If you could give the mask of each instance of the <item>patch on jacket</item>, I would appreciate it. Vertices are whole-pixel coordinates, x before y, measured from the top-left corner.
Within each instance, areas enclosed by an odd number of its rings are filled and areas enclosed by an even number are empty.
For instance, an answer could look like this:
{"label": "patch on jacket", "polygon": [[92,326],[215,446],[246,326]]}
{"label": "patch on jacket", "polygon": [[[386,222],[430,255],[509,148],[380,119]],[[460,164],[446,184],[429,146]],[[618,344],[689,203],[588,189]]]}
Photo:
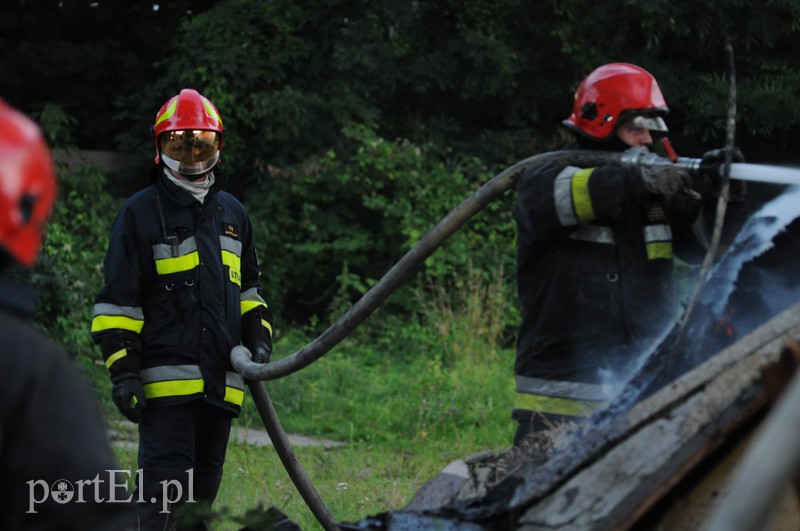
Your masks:
{"label": "patch on jacket", "polygon": [[666,221],[665,213],[663,207],[659,206],[648,208],[647,217],[650,222]]}
{"label": "patch on jacket", "polygon": [[227,223],[223,223],[222,226],[223,230],[223,234],[232,238],[237,239],[239,238],[238,227],[234,225]]}

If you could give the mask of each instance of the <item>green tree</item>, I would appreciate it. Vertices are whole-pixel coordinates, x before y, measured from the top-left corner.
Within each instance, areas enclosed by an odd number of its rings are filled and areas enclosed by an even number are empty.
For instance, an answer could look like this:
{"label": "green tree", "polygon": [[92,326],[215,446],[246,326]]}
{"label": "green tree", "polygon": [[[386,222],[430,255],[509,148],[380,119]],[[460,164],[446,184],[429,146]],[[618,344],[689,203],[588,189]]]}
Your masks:
{"label": "green tree", "polygon": [[146,117],[128,113],[130,102],[140,99],[156,78],[163,75],[168,63],[158,67],[154,64],[165,59],[165,45],[175,37],[174,29],[180,20],[207,9],[213,2],[209,0],[184,0],[165,2],[66,1],[34,0],[5,0],[0,7],[0,91],[0,96],[27,114],[39,113],[48,103],[56,104],[78,122],[73,132],[75,145],[90,149],[119,149],[120,145],[115,140],[121,131],[139,130],[142,137],[146,136],[157,108],[149,110]]}

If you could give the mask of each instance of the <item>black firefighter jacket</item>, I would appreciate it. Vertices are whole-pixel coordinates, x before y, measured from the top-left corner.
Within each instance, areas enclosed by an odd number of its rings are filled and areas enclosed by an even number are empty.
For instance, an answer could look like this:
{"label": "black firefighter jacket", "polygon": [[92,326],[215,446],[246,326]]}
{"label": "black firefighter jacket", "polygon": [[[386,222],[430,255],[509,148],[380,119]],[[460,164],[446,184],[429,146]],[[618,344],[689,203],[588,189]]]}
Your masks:
{"label": "black firefighter jacket", "polygon": [[252,349],[258,342],[271,344],[271,315],[260,295],[259,272],[250,221],[241,203],[216,185],[210,190],[202,205],[191,195],[160,174],[158,182],[132,196],[121,209],[113,225],[105,261],[105,284],[95,298],[91,335],[99,344],[113,379],[129,374],[140,374],[149,408],[201,399],[238,414],[243,399],[244,385],[242,377],[233,371],[229,359],[231,348],[241,342]]}
{"label": "black firefighter jacket", "polygon": [[601,368],[620,368],[630,355],[667,328],[677,311],[676,292],[673,277],[673,255],[695,263],[703,257],[704,249],[691,228],[702,208],[701,200],[683,192],[670,201],[643,191],[638,176],[630,170],[612,166],[583,169],[546,164],[529,169],[518,182],[518,200],[514,213],[518,228],[517,283],[522,309],[522,323],[518,338],[515,368],[518,394],[514,412],[537,411],[554,415],[585,416],[604,399],[599,377]]}
{"label": "black firefighter jacket", "polygon": [[[33,311],[33,295],[26,287],[0,279],[0,396],[0,529],[29,530],[53,529],[76,530],[124,530],[135,513],[129,503],[99,503],[91,484],[84,491],[84,501],[77,504],[79,481],[94,482],[102,500],[114,495],[118,501],[130,496],[124,488],[112,494],[110,487],[111,471],[119,469],[109,444],[97,398],[91,388],[60,347],[35,330],[29,321]],[[113,478],[117,485],[124,484],[124,474]]]}

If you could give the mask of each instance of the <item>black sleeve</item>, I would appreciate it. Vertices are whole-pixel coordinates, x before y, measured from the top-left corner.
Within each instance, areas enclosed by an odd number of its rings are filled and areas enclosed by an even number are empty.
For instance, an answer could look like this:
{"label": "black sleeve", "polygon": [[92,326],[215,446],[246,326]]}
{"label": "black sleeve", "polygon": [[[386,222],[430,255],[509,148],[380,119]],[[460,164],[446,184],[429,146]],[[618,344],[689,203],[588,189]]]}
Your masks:
{"label": "black sleeve", "polygon": [[258,345],[264,345],[271,353],[272,347],[273,315],[266,302],[262,297],[260,284],[261,272],[255,248],[252,226],[248,216],[245,213],[242,225],[242,276],[241,299],[242,327],[242,344],[252,351]]}
{"label": "black sleeve", "polygon": [[128,374],[138,374],[141,364],[142,351],[140,333],[145,321],[141,304],[141,283],[144,267],[141,245],[137,240],[136,220],[131,209],[123,207],[112,227],[104,263],[105,282],[95,299],[91,329],[92,338],[100,346],[104,360],[113,378]]}
{"label": "black sleeve", "polygon": [[619,217],[628,199],[639,194],[638,181],[629,170],[613,166],[591,168],[563,167],[552,163],[531,168],[521,177],[517,187],[518,198],[514,213],[517,223],[535,239],[543,239],[567,235],[581,225],[605,222]]}
{"label": "black sleeve", "polygon": [[[3,378],[0,426],[2,430],[2,492],[0,513],[5,521],[4,529],[126,529],[131,520],[132,507],[125,503],[98,503],[93,484],[85,483],[98,479],[99,483],[98,493],[106,502],[110,497],[110,472],[119,468],[110,447],[96,397],[86,381],[60,349],[34,332],[18,326],[12,333],[16,347],[8,348],[8,331],[0,334],[4,347],[0,359]],[[126,500],[130,495],[124,487],[115,490],[115,499]],[[126,480],[128,475],[117,473],[114,481],[119,484]],[[71,490],[72,496],[68,502],[62,503],[55,501],[56,496],[68,497]],[[79,488],[83,490],[84,503],[77,503]]]}

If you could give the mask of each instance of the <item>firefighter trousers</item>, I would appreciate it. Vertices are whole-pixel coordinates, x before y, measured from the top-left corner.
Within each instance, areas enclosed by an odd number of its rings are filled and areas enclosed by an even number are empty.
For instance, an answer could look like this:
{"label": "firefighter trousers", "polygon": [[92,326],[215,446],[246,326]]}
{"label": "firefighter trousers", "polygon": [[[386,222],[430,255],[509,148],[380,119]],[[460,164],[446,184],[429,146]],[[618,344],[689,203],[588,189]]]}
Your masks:
{"label": "firefighter trousers", "polygon": [[197,502],[204,502],[211,505],[215,499],[221,482],[232,417],[230,413],[199,400],[182,404],[144,409],[139,428],[139,447],[138,460],[142,475],[140,482],[141,493],[137,491],[133,499],[144,501],[139,506],[139,530],[170,529],[175,520],[174,511],[182,505]]}

